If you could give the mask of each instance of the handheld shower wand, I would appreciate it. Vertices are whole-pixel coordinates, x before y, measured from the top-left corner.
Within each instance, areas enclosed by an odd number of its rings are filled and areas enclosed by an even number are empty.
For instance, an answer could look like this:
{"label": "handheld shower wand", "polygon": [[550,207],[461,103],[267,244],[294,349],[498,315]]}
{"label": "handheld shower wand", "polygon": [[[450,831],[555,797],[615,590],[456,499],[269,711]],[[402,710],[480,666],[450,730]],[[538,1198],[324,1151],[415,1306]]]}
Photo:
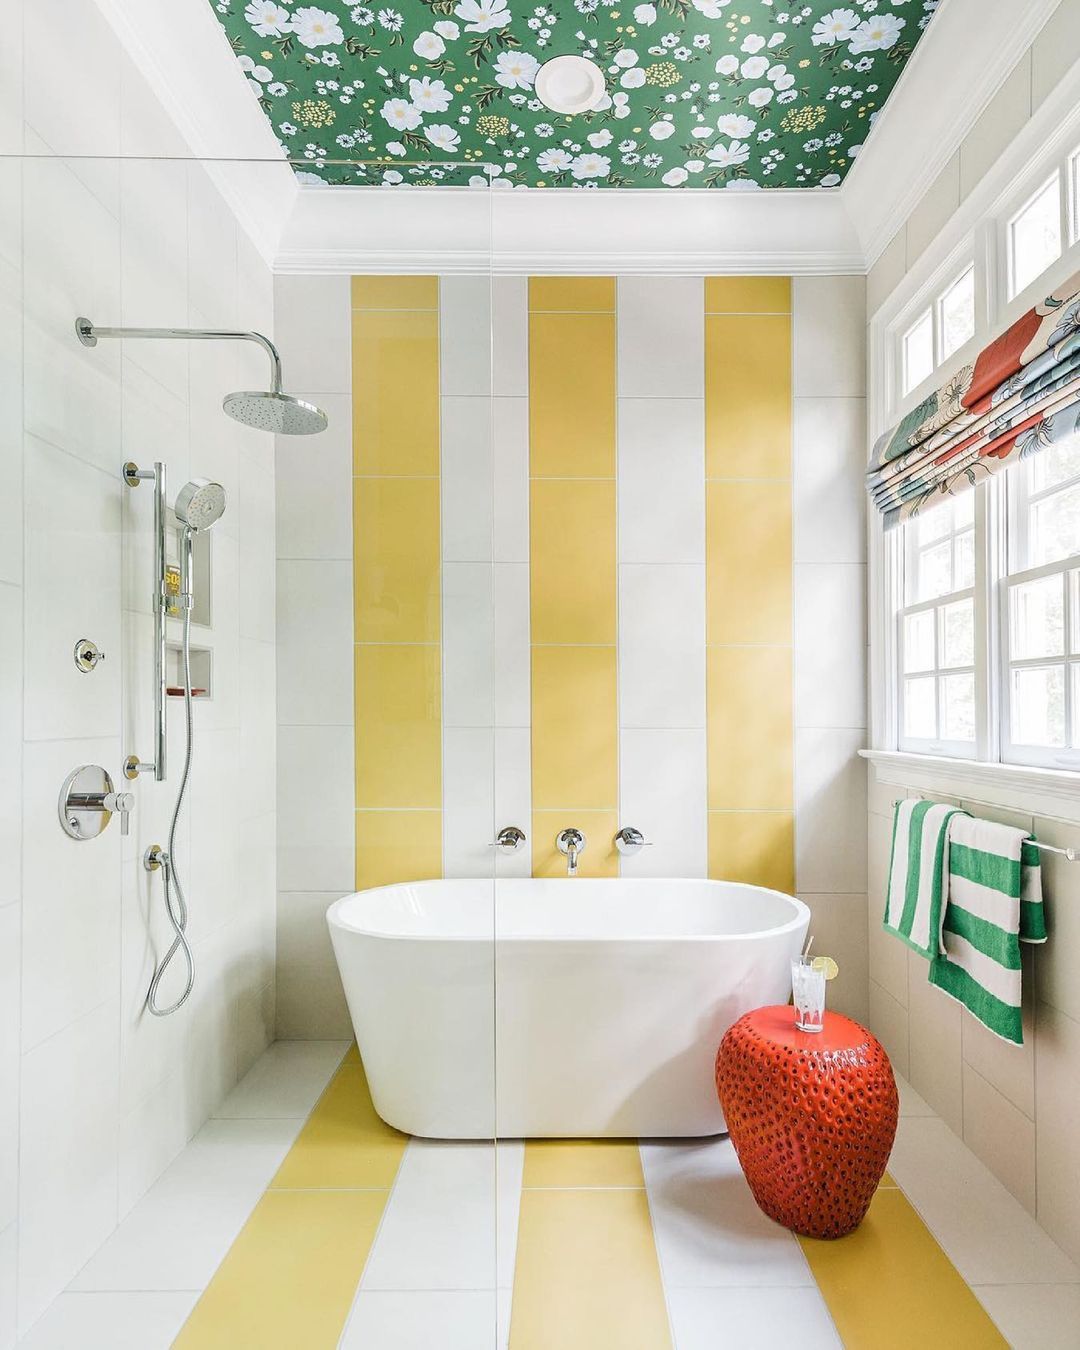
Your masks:
{"label": "handheld shower wand", "polygon": [[[153,1016],[164,1017],[178,1010],[192,993],[195,977],[194,957],[186,933],[188,909],[176,864],[176,831],[192,768],[194,738],[190,644],[191,613],[193,604],[193,536],[213,526],[225,511],[226,496],[221,484],[199,479],[188,483],[180,493],[175,504],[175,513],[181,525],[180,546],[180,592],[176,600],[181,611],[182,637],[182,672],[186,733],[186,750],[184,764],[170,825],[166,850],[152,845],[143,858],[148,871],[161,870],[166,914],[174,933],[173,941],[155,970],[147,992],[146,1006]],[[159,1001],[160,985],[177,953],[183,953],[187,971],[184,990],[170,1005],[162,1006]]]}

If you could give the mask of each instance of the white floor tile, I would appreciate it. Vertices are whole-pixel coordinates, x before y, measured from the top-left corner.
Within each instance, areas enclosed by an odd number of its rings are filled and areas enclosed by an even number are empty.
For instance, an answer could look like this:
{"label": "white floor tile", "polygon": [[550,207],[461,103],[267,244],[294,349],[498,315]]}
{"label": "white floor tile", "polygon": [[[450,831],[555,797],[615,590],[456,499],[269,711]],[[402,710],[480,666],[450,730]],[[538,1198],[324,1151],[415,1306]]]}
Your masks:
{"label": "white floor tile", "polygon": [[361,1282],[361,1290],[473,1290],[494,1288],[496,1273],[495,1171],[494,1148],[489,1144],[452,1144],[414,1139],[408,1147]]}
{"label": "white floor tile", "polygon": [[715,1350],[720,1345],[736,1347],[740,1350],[786,1350],[795,1345],[801,1350],[842,1350],[842,1344],[818,1289],[806,1288],[734,1288],[730,1289],[677,1289],[669,1291],[669,1309],[676,1350]]}
{"label": "white floor tile", "polygon": [[345,1041],[278,1041],[273,1044],[217,1109],[214,1116],[227,1118],[292,1119],[305,1117],[312,1109],[339,1065],[348,1047]]}
{"label": "white floor tile", "polygon": [[69,1289],[82,1292],[106,1290],[199,1290],[206,1286],[283,1159],[300,1128],[301,1120],[211,1120],[134,1208],[73,1281]]}
{"label": "white floor tile", "polygon": [[906,1116],[901,1119],[889,1170],[968,1284],[1077,1283],[1080,1279],[1080,1271],[1006,1189],[940,1119]]}
{"label": "white floor tile", "polygon": [[725,1138],[702,1144],[642,1144],[641,1152],[658,1251],[666,1288],[724,1288],[813,1285],[811,1275],[795,1238],[760,1212],[740,1169],[732,1144]]}
{"label": "white floor tile", "polygon": [[338,1350],[430,1350],[436,1346],[441,1350],[495,1350],[497,1329],[496,1294],[492,1291],[465,1291],[373,1292],[365,1290],[358,1294]]}
{"label": "white floor tile", "polygon": [[497,1174],[496,1181],[498,1201],[497,1220],[496,1280],[499,1290],[512,1291],[514,1277],[524,1158],[524,1141],[508,1140],[497,1143]]}
{"label": "white floor tile", "polygon": [[1013,1350],[1075,1350],[1080,1341],[1080,1286],[1033,1284],[1006,1286],[977,1286],[973,1290]]}
{"label": "white floor tile", "polygon": [[900,1098],[900,1116],[927,1117],[932,1117],[936,1114],[927,1102],[921,1097],[904,1077],[894,1069],[894,1074]]}
{"label": "white floor tile", "polygon": [[55,1300],[47,1311],[20,1343],[20,1350],[136,1350],[169,1350],[200,1294],[196,1290],[181,1291],[65,1293]]}

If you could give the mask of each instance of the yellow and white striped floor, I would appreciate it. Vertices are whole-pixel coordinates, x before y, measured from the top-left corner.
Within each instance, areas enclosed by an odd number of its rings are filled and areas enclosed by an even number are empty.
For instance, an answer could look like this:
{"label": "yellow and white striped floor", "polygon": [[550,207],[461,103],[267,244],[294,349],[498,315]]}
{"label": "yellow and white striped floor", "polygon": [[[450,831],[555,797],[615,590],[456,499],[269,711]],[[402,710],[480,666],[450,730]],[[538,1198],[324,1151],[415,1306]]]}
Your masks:
{"label": "yellow and white striped floor", "polygon": [[860,1230],[840,1242],[799,1241],[757,1211],[728,1142],[545,1141],[466,1144],[411,1140],[383,1124],[372,1108],[358,1054],[339,1043],[281,1043],[273,1046],[23,1341],[33,1350],[386,1350],[736,1350],[935,1347],[1075,1347],[1080,1320],[1080,1271],[920,1099],[905,1088],[900,1131],[890,1168]]}

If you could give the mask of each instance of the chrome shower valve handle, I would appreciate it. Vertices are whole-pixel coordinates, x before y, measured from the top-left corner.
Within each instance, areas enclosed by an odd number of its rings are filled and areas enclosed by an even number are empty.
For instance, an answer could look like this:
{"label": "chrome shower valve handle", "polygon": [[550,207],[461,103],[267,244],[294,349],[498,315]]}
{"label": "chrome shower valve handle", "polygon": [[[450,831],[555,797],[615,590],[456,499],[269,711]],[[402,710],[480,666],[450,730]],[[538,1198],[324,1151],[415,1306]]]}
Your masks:
{"label": "chrome shower valve handle", "polygon": [[518,853],[526,844],[526,836],[523,830],[516,826],[508,826],[500,829],[494,842],[491,846],[506,854]]}
{"label": "chrome shower valve handle", "polygon": [[627,826],[619,830],[615,835],[613,841],[616,850],[623,856],[632,856],[640,852],[642,848],[652,846],[651,841],[647,841],[641,831],[634,827]]}

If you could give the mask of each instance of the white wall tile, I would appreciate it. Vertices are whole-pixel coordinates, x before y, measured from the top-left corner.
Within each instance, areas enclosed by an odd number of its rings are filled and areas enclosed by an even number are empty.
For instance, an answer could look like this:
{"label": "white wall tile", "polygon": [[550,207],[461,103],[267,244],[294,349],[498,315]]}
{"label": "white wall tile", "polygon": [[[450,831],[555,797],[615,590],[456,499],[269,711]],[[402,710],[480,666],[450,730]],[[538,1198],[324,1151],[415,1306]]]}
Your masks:
{"label": "white wall tile", "polygon": [[12,1223],[0,1233],[0,1347],[4,1350],[13,1350],[17,1336],[17,1283],[18,1237],[17,1225]]}
{"label": "white wall tile", "polygon": [[1039,1222],[1076,1262],[1080,1265],[1080,1173],[1077,1168],[1075,1137],[1077,1084],[1080,1079],[1080,1023],[1044,1003],[1040,1003],[1036,1011],[1037,1043],[1036,1113],[1037,1215]]}
{"label": "white wall tile", "polygon": [[871,978],[869,986],[869,1027],[884,1047],[894,1068],[898,1073],[906,1075],[908,1070],[909,1056],[908,1018],[906,1009]]}
{"label": "white wall tile", "polygon": [[494,529],[494,558],[501,562],[529,562],[529,462],[528,401],[524,398],[499,397],[492,401],[491,412],[493,429]]}
{"label": "white wall tile", "polygon": [[[23,578],[23,351],[22,163],[16,160],[0,161],[0,201],[5,202],[5,210],[0,213],[0,471],[4,476],[6,509],[0,523],[0,581],[20,585]],[[0,70],[0,88],[4,76]]]}
{"label": "white wall tile", "polygon": [[795,738],[796,882],[800,893],[863,893],[867,885],[867,866],[865,836],[860,824],[866,817],[865,767],[857,752],[865,743],[865,732],[831,729],[796,729]]}
{"label": "white wall tile", "polygon": [[[189,315],[187,283],[187,165],[181,160],[123,160],[120,167],[121,197],[120,324],[153,327],[186,326]],[[123,354],[180,397],[187,394],[189,352],[194,343],[133,338],[121,340]],[[97,323],[106,324],[112,320],[90,315]]]}
{"label": "white wall tile", "polygon": [[[1068,1015],[1075,1022],[1080,1022],[1080,983],[1076,978],[1073,956],[1080,948],[1080,867],[1060,855],[1043,851],[1041,855],[1043,892],[1049,941],[1034,952],[1037,974],[1038,997]],[[1034,820],[1034,832],[1037,838],[1059,848],[1080,847],[1080,828],[1042,817]]]}
{"label": "white wall tile", "polygon": [[706,758],[706,740],[703,730],[639,730],[622,728],[619,741],[620,803],[620,826],[629,825],[640,829],[650,846],[633,856],[620,858],[620,874],[625,877],[706,877],[708,873]]}
{"label": "white wall tile", "polygon": [[441,276],[439,283],[439,308],[440,338],[439,357],[441,394],[445,395],[469,395],[490,396],[492,386],[491,299],[491,277],[487,275]]}
{"label": "white wall tile", "polygon": [[276,1035],[282,1039],[349,1039],[353,1033],[326,922],[326,911],[335,900],[350,892],[281,892],[277,899],[277,960]]}
{"label": "white wall tile", "polygon": [[793,551],[795,563],[860,563],[865,561],[866,490],[864,473],[868,453],[864,401],[858,398],[798,398],[794,400],[793,457]]}
{"label": "white wall tile", "polygon": [[867,897],[863,894],[845,895],[841,894],[825,895],[800,894],[799,898],[809,906],[811,913],[810,931],[815,937],[814,954],[833,956],[840,968],[836,978],[828,984],[826,995],[827,1006],[848,1016],[863,1025],[868,1024],[868,984]]}
{"label": "white wall tile", "polygon": [[963,1139],[966,1144],[1032,1215],[1036,1213],[1036,1150],[1034,1121],[1020,1111],[966,1062],[962,1070]]}
{"label": "white wall tile", "polygon": [[[23,148],[24,90],[23,67],[23,16],[24,4],[20,2],[9,6],[6,13],[6,39],[0,51],[0,154],[13,156],[22,154]],[[6,1346],[1,1329],[0,1345]],[[0,1317],[0,1328],[4,1323]]]}
{"label": "white wall tile", "polygon": [[1021,948],[1022,970],[1022,1023],[1023,1045],[1017,1046],[1004,1042],[973,1016],[962,1018],[962,1048],[965,1064],[974,1069],[1012,1107],[1030,1119],[1035,1117],[1035,956],[1033,948],[1026,944]]}
{"label": "white wall tile", "polygon": [[496,874],[500,877],[530,877],[532,872],[531,864],[533,843],[531,837],[531,730],[527,727],[496,728],[494,739],[495,775],[494,819],[496,831],[514,824],[526,834],[526,843],[518,853],[509,855],[496,852]]}
{"label": "white wall tile", "polygon": [[494,670],[495,654],[493,569],[490,563],[446,562],[442,569],[443,698],[442,717],[444,727],[490,727],[494,720]]}
{"label": "white wall tile", "polygon": [[967,1015],[958,1003],[930,984],[928,961],[908,949],[909,977],[908,983],[909,1061],[907,1076],[915,1089],[958,1136],[963,1134],[963,1083],[961,1037],[962,1018]]}
{"label": "white wall tile", "polygon": [[798,276],[793,279],[793,391],[796,396],[831,397],[862,397],[865,392],[865,279],[860,276]]}
{"label": "white wall tile", "polygon": [[0,759],[5,767],[0,793],[0,908],[16,904],[21,894],[21,841],[23,785],[22,778],[23,622],[23,594],[20,588],[0,583],[0,647],[6,655],[0,666]]}
{"label": "white wall tile", "polygon": [[[277,569],[278,717],[282,725],[329,725],[352,727],[353,717],[352,563],[343,561],[279,561]],[[333,626],[323,619],[328,612],[336,616]]]}
{"label": "white wall tile", "polygon": [[865,567],[860,564],[796,564],[793,570],[794,604],[794,715],[796,728],[817,727],[864,728],[867,720],[866,692]]}
{"label": "white wall tile", "polygon": [[355,826],[354,747],[351,727],[278,727],[278,884],[280,891],[324,890],[350,893],[354,885]]}
{"label": "white wall tile", "polygon": [[620,563],[702,563],[705,555],[704,399],[655,398],[618,399],[618,546]]}
{"label": "white wall tile", "polygon": [[650,565],[622,564],[619,569],[619,718],[621,727],[703,727],[705,723],[705,565]]}
{"label": "white wall tile", "polygon": [[318,559],[351,560],[353,556],[352,512],[352,424],[351,397],[347,394],[299,392],[299,395],[317,403],[329,418],[328,428],[315,439],[293,436],[276,436],[275,469],[277,524],[277,556],[282,559]]}
{"label": "white wall tile", "polygon": [[492,560],[494,521],[492,438],[492,405],[490,399],[479,397],[444,397],[441,401],[442,556],[444,561],[478,562]]}
{"label": "white wall tile", "polygon": [[502,727],[529,727],[531,719],[531,677],[529,568],[527,564],[513,563],[498,563],[494,569],[495,617],[494,642],[494,697],[495,725]]}
{"label": "white wall tile", "polygon": [[528,278],[524,276],[497,276],[492,278],[491,287],[492,301],[493,393],[498,396],[525,397],[528,393],[528,301],[527,296]]}
{"label": "white wall tile", "polygon": [[21,1091],[19,1233],[19,1329],[26,1331],[108,1235],[117,1219],[117,1045],[115,1004],[102,1005],[24,1055]]}
{"label": "white wall tile", "polygon": [[[188,261],[187,276],[188,302],[193,310],[206,318],[212,327],[239,328],[237,273],[236,220],[202,164],[187,163],[187,241]],[[129,84],[125,83],[124,96],[129,97]]]}
{"label": "white wall tile", "polygon": [[618,396],[704,399],[704,282],[702,277],[646,276],[619,276],[617,286]]}
{"label": "white wall tile", "polygon": [[444,727],[443,740],[443,875],[449,877],[488,877],[494,874],[495,855],[491,845],[495,837],[494,800],[494,731],[490,728],[462,728]]}
{"label": "white wall tile", "polygon": [[274,280],[275,338],[282,360],[284,385],[289,390],[346,393],[351,390],[351,317],[350,280],[349,276],[277,275]]}
{"label": "white wall tile", "polygon": [[908,1002],[908,980],[907,947],[895,936],[884,930],[882,923],[885,907],[892,838],[892,821],[882,816],[870,815],[868,837],[868,898],[869,976],[906,1010]]}
{"label": "white wall tile", "polygon": [[[0,908],[0,1230],[5,1230],[16,1221],[17,1214],[20,1051],[20,905],[9,904]],[[0,1315],[0,1328],[4,1322]]]}

